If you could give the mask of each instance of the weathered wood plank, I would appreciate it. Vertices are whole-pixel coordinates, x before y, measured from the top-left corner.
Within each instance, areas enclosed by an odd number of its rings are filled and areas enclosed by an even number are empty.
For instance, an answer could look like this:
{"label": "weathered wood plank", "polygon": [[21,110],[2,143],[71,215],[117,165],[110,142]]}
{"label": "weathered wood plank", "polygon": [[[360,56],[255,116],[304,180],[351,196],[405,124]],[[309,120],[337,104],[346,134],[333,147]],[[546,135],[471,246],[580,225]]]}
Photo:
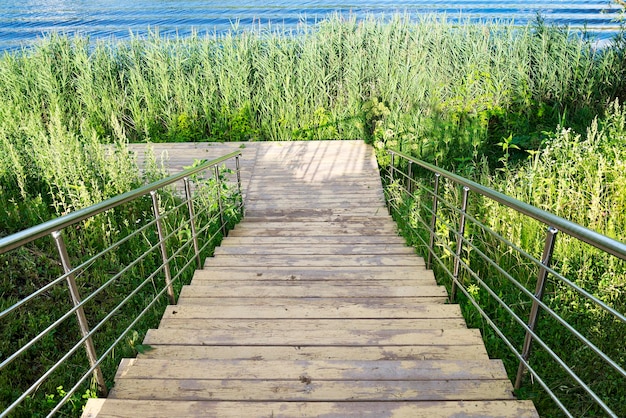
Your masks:
{"label": "weathered wood plank", "polygon": [[252,330],[245,333],[235,334],[231,332],[226,332],[191,330],[152,329],[148,331],[144,340],[144,344],[179,345],[183,342],[188,345],[255,345],[314,346],[343,345],[348,346],[371,345],[403,345],[422,346],[475,345],[483,342],[478,330],[471,329],[435,330],[380,330],[364,332],[355,332],[343,330],[312,330],[293,332],[289,330],[268,331]]}
{"label": "weathered wood plank", "polygon": [[[389,306],[402,307],[422,305],[445,304],[447,301],[447,297],[389,297],[385,296],[373,297],[318,297],[309,295],[305,297],[275,297],[271,298],[273,303],[282,304],[311,305],[326,306],[330,308],[337,305],[334,301],[340,303],[353,304],[357,304],[365,306]],[[200,305],[210,305],[231,306],[247,304],[265,305],[269,298],[262,301],[259,297],[243,297],[239,296],[225,297],[219,297],[188,298],[179,298],[177,306]]]}
{"label": "weathered wood plank", "polygon": [[[333,285],[339,284],[343,287],[358,287],[366,286],[384,288],[382,289],[392,288],[397,286],[402,287],[422,286],[437,285],[432,279],[424,279],[418,280],[414,279],[396,280],[392,279],[384,280],[370,280],[356,279],[352,278],[339,280],[330,278],[326,280],[308,280],[315,283],[328,282]],[[232,279],[228,280],[211,280],[195,279],[191,285],[210,286],[217,285],[237,287],[242,286],[255,285],[270,286],[275,287],[288,286],[292,287],[302,285],[302,280],[291,279],[261,280],[251,277],[252,278],[239,280]]]}
{"label": "weathered wood plank", "polygon": [[376,266],[380,267],[387,266],[415,266],[424,267],[424,261],[418,257],[397,255],[300,255],[296,256],[284,255],[233,255],[226,254],[213,258],[207,258],[204,265],[206,269],[217,266],[232,267],[252,266],[311,267],[353,267]]}
{"label": "weathered wood plank", "polygon": [[397,231],[391,228],[374,226],[370,228],[360,228],[342,227],[326,228],[322,227],[315,229],[283,229],[282,227],[268,228],[241,228],[230,231],[228,235],[234,237],[247,236],[267,236],[282,237],[305,236],[311,237],[324,236],[331,234],[346,235],[361,236],[367,234],[385,236],[397,236]]}
{"label": "weathered wood plank", "polygon": [[221,281],[250,279],[255,281],[272,280],[308,281],[315,280],[351,280],[355,279],[364,280],[409,280],[426,281],[430,284],[435,280],[432,271],[419,267],[386,267],[382,268],[372,267],[365,268],[359,267],[354,268],[336,267],[326,269],[310,268],[278,267],[256,267],[238,267],[230,269],[226,267],[213,267],[195,272],[193,280],[217,280]]}
{"label": "weathered wood plank", "polygon": [[319,245],[313,244],[306,246],[297,246],[286,244],[260,245],[256,245],[222,246],[215,249],[214,256],[225,255],[256,255],[260,254],[267,255],[409,255],[414,256],[416,251],[412,248],[400,244],[383,244],[379,245],[371,244],[359,244],[355,245],[335,244],[327,244]]}
{"label": "weathered wood plank", "polygon": [[315,189],[307,187],[303,190],[276,187],[262,189],[248,188],[248,196],[255,201],[275,201],[312,200],[319,199],[319,202],[334,202],[340,200],[346,200],[359,201],[369,203],[377,202],[378,203],[385,203],[384,194],[380,191],[374,191],[368,188],[358,189],[339,189],[331,187]]}
{"label": "weathered wood plank", "polygon": [[301,236],[283,237],[244,236],[237,237],[230,235],[222,243],[223,246],[234,246],[242,244],[249,245],[293,244],[293,246],[320,245],[326,245],[330,244],[339,245],[357,245],[361,244],[374,245],[381,244],[379,245],[394,244],[405,245],[405,240],[399,236],[395,235],[382,235],[374,236],[367,234],[359,236],[350,236],[346,235],[342,236],[338,236],[320,235],[312,237]]}
{"label": "weathered wood plank", "polygon": [[[110,394],[110,398],[123,399],[166,400],[179,401],[183,400],[196,401],[214,400],[219,401],[307,401],[324,402],[341,401],[347,399],[351,401],[422,401],[445,400],[514,400],[511,384],[508,380],[436,381],[376,381],[358,380],[350,382],[340,381],[321,381],[314,380],[310,383],[302,383],[297,376],[291,380],[200,380],[168,380],[155,378],[145,379],[119,379]],[[307,382],[308,377],[302,376],[302,381]]]}
{"label": "weathered wood plank", "polygon": [[161,379],[224,380],[228,379],[239,380],[247,379],[264,380],[297,380],[302,375],[316,381],[365,381],[390,380],[436,381],[447,380],[504,380],[508,382],[503,364],[500,360],[424,360],[420,361],[404,360],[373,361],[353,360],[307,360],[287,362],[282,361],[216,360],[179,360],[134,358],[123,360],[116,375],[116,381],[123,379],[142,379],[157,378]]}
{"label": "weathered wood plank", "polygon": [[327,329],[361,331],[362,332],[380,329],[412,330],[417,329],[463,329],[467,327],[462,316],[458,318],[433,319],[411,318],[379,318],[373,319],[353,318],[349,320],[336,318],[287,318],[283,317],[275,318],[257,318],[253,319],[241,318],[234,319],[230,318],[217,321],[213,318],[203,319],[163,318],[158,328],[210,330],[244,332],[248,330],[265,331],[287,329],[294,331],[319,330]]}
{"label": "weathered wood plank", "polygon": [[417,286],[384,288],[378,287],[362,286],[346,288],[339,284],[333,285],[326,282],[313,284],[303,282],[298,286],[286,286],[276,287],[257,285],[241,286],[236,288],[226,285],[198,285],[184,286],[179,298],[232,297],[238,298],[246,297],[266,298],[270,297],[283,298],[305,297],[338,298],[346,297],[353,298],[392,297],[434,298],[447,298],[447,293],[444,286]]}
{"label": "weathered wood plank", "polygon": [[385,229],[397,231],[397,225],[385,218],[377,220],[373,220],[370,222],[345,221],[329,222],[314,221],[302,222],[291,222],[287,221],[273,222],[272,221],[259,223],[260,222],[243,222],[236,226],[233,230],[266,229],[273,229],[278,228],[303,230],[308,229],[316,230],[321,229],[327,229],[332,230],[333,228],[342,229],[350,228],[359,229]]}
{"label": "weathered wood plank", "polygon": [[[313,212],[325,208],[314,201],[302,203],[296,202],[291,203],[287,202],[255,202],[247,199],[245,213],[253,212],[274,213],[284,213],[287,211],[294,213],[300,212],[307,213]],[[387,213],[387,209],[385,205],[381,204],[377,206],[369,204],[365,208],[362,202],[353,202],[345,201],[343,202],[335,202],[334,205],[340,205],[343,209],[343,213]],[[342,213],[333,209],[332,213]]]}
{"label": "weathered wood plank", "polygon": [[460,307],[454,304],[415,305],[386,305],[345,303],[340,299],[331,299],[335,304],[320,304],[314,301],[289,301],[289,303],[277,303],[273,300],[269,300],[260,305],[253,300],[248,304],[236,305],[169,305],[164,312],[163,319],[173,318],[190,319],[220,319],[284,318],[301,319],[305,318],[332,319],[366,318],[375,319],[379,318],[416,319],[451,319],[462,318]]}
{"label": "weathered wood plank", "polygon": [[294,208],[288,210],[283,208],[276,207],[272,208],[262,208],[256,209],[246,206],[245,211],[246,215],[252,217],[271,217],[275,218],[279,217],[318,216],[343,216],[347,215],[381,217],[389,217],[388,210],[384,205],[366,205],[355,208],[336,208],[324,207]]}
{"label": "weathered wood plank", "polygon": [[537,418],[538,416],[531,401],[464,401],[394,402],[337,402],[333,403],[317,402],[249,402],[179,401],[123,400],[111,399],[106,401],[99,399],[90,399],[82,417],[89,418],[99,417],[104,418],[137,417],[158,417],[169,418],[174,416],[197,417],[217,416],[238,418],[252,416],[280,418],[289,418],[297,416],[323,416],[327,418],[344,418],[353,417],[378,418],[382,417],[397,418],[429,418],[468,417]]}
{"label": "weathered wood plank", "polygon": [[178,345],[164,345],[152,344],[152,349],[139,355],[139,358],[181,359],[234,360],[252,360],[256,361],[275,360],[287,361],[302,360],[485,360],[489,359],[484,346],[481,342],[475,345],[449,346],[304,346],[200,346]]}
{"label": "weathered wood plank", "polygon": [[246,222],[256,223],[261,222],[309,222],[313,221],[322,222],[367,222],[371,220],[374,221],[386,222],[389,218],[387,214],[381,214],[378,216],[366,215],[346,215],[329,213],[327,214],[312,215],[300,214],[284,214],[280,216],[269,216],[260,214],[246,216]]}

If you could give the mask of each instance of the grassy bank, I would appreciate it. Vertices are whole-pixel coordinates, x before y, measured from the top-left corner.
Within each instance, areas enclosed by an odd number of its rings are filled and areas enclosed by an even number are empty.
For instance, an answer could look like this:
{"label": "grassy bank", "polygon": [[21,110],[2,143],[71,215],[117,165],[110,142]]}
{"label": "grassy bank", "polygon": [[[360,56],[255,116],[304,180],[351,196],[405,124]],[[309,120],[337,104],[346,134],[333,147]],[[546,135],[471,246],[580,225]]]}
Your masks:
{"label": "grassy bank", "polygon": [[[0,234],[5,235],[130,189],[144,182],[125,148],[127,142],[212,140],[216,141],[363,138],[382,150],[391,146],[472,177],[580,223],[623,240],[625,201],[623,110],[611,107],[615,99],[626,97],[626,44],[623,39],[610,48],[595,50],[592,44],[559,28],[545,26],[540,22],[521,28],[503,24],[451,24],[433,17],[413,24],[399,15],[389,22],[348,20],[337,17],[296,33],[246,32],[221,36],[166,39],[156,35],[117,44],[102,42],[91,44],[88,39],[52,36],[30,49],[0,57],[0,200],[6,209],[0,213]],[[18,299],[47,281],[42,264],[58,269],[52,249],[44,245],[2,260],[2,294]],[[123,233],[129,219],[140,218],[145,208],[137,208],[91,225],[86,238],[76,238],[75,249],[100,247],[99,237],[111,230]],[[598,292],[623,300],[623,277],[604,276]],[[16,344],[18,328],[2,326],[2,339]],[[485,206],[484,212],[515,225],[507,214]],[[609,113],[598,128],[586,129],[608,109]],[[547,415],[554,413],[548,401],[538,398]],[[580,259],[576,248],[565,249],[571,260]],[[520,241],[535,232],[513,230]],[[600,266],[583,264],[575,267],[597,272]],[[112,144],[114,153],[104,153],[101,143]],[[55,394],[56,387],[42,388],[41,395]],[[24,368],[6,381],[27,375]],[[32,318],[33,327],[43,320],[43,314]],[[584,307],[568,304],[574,315]]]}
{"label": "grassy bank", "polygon": [[[513,165],[503,156],[499,170],[492,170],[486,162],[465,165],[465,169],[479,183],[626,243],[626,108],[615,101],[582,135],[568,128],[560,130],[547,139],[544,147],[525,160]],[[531,301],[527,294],[534,294],[538,273],[537,265],[515,248],[525,251],[537,260],[541,259],[546,237],[546,225],[508,207],[470,192],[468,211],[469,216],[463,247],[460,281],[477,304],[518,351],[522,348],[525,334],[520,324],[513,320],[512,312],[524,321],[529,319]],[[566,280],[549,273],[543,301],[550,309],[622,368],[626,354],[626,324],[577,291],[575,285],[623,315],[626,311],[626,262],[560,232],[557,236],[551,267]],[[603,360],[554,317],[542,310],[536,333],[558,357],[580,377],[617,416],[626,415],[626,378]],[[540,377],[574,416],[605,416],[604,412],[584,389],[536,342],[529,362]],[[410,243],[419,248],[422,255],[427,256],[432,196],[426,189],[432,189],[433,175],[421,177],[415,200],[399,190],[396,183],[388,189],[400,228]],[[450,289],[457,237],[454,233],[459,224],[459,212],[449,208],[461,206],[461,188],[443,180],[440,189],[441,202],[438,211],[435,272],[438,281]],[[515,379],[519,361],[464,294],[459,291],[458,299],[470,327],[480,327],[490,355],[504,360],[511,379]],[[562,416],[561,412],[536,380],[527,376],[517,395],[534,400],[542,416]],[[507,312],[497,301],[496,297],[504,301],[511,311]],[[492,230],[512,244],[507,245],[493,235]],[[407,172],[404,164],[397,167]]]}

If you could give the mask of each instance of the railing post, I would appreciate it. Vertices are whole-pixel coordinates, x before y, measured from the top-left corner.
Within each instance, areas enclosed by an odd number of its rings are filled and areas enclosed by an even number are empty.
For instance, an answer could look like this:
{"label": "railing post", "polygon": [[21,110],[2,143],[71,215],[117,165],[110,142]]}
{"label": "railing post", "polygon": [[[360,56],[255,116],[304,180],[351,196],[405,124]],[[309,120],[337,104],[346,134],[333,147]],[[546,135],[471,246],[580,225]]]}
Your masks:
{"label": "railing post", "polygon": [[412,195],[413,191],[413,179],[412,172],[413,162],[409,160],[408,167],[407,179],[408,183],[407,188],[409,195]]}
{"label": "railing post", "polygon": [[235,157],[236,166],[236,170],[238,189],[239,196],[241,200],[240,203],[240,212],[243,217],[244,213],[244,203],[242,190],[241,179],[240,158],[240,154]]}
{"label": "railing post", "polygon": [[436,232],[435,230],[436,226],[436,219],[438,207],[438,195],[439,183],[441,175],[437,172],[435,175],[435,180],[433,196],[433,201],[431,222],[430,233],[430,238],[428,255],[427,264],[427,269],[432,269],[432,260],[434,249],[434,243]]}
{"label": "railing post", "polygon": [[153,204],[153,212],[155,217],[160,247],[163,263],[165,277],[165,281],[169,300],[172,305],[176,303],[174,291],[171,278],[171,274],[166,245],[164,238],[165,235],[163,230],[157,193],[154,190],[150,192]]}
{"label": "railing post", "polygon": [[[97,363],[98,359],[93,341],[89,335],[90,331],[83,307],[81,306],[76,309],[76,314],[80,330],[82,335],[85,340],[85,347],[91,368],[94,368],[94,377],[98,386],[99,392],[102,396],[108,396],[108,391],[104,377],[100,367]],[[73,305],[75,307],[81,303],[81,299],[75,279],[65,244],[62,236],[61,231],[53,231],[51,234],[57,248],[62,264],[64,272],[67,276],[67,281]]]}
{"label": "railing post", "polygon": [[390,151],[390,156],[389,175],[389,184],[391,185],[393,182],[393,177],[394,179],[393,172],[395,169],[395,155],[394,153]]}
{"label": "railing post", "polygon": [[463,197],[461,211],[461,215],[459,223],[459,228],[457,238],[456,256],[454,265],[453,280],[451,291],[451,301],[456,301],[456,296],[457,286],[460,270],[460,265],[463,239],[465,231],[466,215],[468,201],[469,187],[465,186],[463,188]]}
{"label": "railing post", "polygon": [[238,154],[235,158],[236,166],[236,170],[238,189],[239,195],[242,196],[241,173],[240,175],[240,157]]}
{"label": "railing post", "polygon": [[215,177],[216,181],[217,193],[218,205],[221,225],[222,235],[224,237],[226,237],[226,228],[224,220],[224,214],[222,201],[221,194],[221,182],[219,174],[219,167],[216,165],[214,168]]}
{"label": "railing post", "polygon": [[195,213],[194,213],[192,196],[189,178],[185,176],[183,180],[184,182],[185,192],[189,214],[190,223],[191,229],[194,248],[195,257],[197,262],[198,269],[202,269],[200,257],[198,239],[195,224]]}
{"label": "railing post", "polygon": [[[547,270],[550,266],[555,244],[556,236],[559,230],[551,226],[547,230],[547,231],[540,268],[538,274],[535,292],[536,300],[533,300],[529,317],[528,327],[534,332],[538,319],[540,307],[538,301],[541,301],[544,293],[548,272]],[[528,361],[531,351],[533,337],[529,331],[527,331],[522,351],[522,357],[524,361]],[[520,362],[514,388],[518,390],[521,386],[522,378],[526,368],[522,361]]]}

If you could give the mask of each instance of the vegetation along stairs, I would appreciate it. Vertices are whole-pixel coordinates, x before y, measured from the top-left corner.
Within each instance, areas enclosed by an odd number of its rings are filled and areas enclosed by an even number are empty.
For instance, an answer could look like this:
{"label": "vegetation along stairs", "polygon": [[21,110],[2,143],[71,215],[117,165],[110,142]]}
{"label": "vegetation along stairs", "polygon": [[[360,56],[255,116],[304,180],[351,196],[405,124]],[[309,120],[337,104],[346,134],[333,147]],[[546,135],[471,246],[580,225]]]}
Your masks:
{"label": "vegetation along stairs", "polygon": [[158,329],[150,330],[143,341],[154,349],[121,362],[109,399],[90,399],[83,416],[376,416],[432,417],[437,416],[537,416],[532,402],[516,400],[501,361],[488,359],[479,330],[467,328],[458,305],[447,304],[447,294],[413,250],[405,245],[387,211],[373,148],[360,141],[324,141],[289,143],[263,143],[246,145],[249,180],[245,189],[246,216],[182,291],[177,305],[168,306]]}

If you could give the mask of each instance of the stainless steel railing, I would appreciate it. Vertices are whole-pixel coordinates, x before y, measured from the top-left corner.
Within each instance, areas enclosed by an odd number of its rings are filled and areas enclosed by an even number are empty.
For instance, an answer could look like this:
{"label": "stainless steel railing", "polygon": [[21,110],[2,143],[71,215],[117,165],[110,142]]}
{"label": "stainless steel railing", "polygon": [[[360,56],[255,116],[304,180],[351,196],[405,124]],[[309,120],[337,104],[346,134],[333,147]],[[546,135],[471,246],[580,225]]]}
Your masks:
{"label": "stainless steel railing", "polygon": [[[617,341],[603,341],[603,333],[591,328],[612,327],[616,330],[625,329],[626,315],[595,292],[585,289],[570,272],[560,271],[561,261],[555,251],[556,237],[561,232],[584,247],[587,254],[600,254],[597,258],[614,257],[619,269],[609,273],[626,277],[626,244],[615,240],[452,173],[398,151],[390,151],[390,163],[385,177],[387,199],[391,212],[416,246],[424,250],[428,268],[434,268],[438,279],[449,285],[451,299],[456,300],[458,290],[479,315],[475,322],[489,324],[483,331],[491,336],[497,336],[513,355],[508,365],[518,361],[515,389],[522,389],[528,371],[531,383],[536,381],[567,416],[577,416],[566,391],[595,403],[600,412],[615,417],[620,414],[614,409],[626,399],[626,337],[617,331],[613,336]],[[545,231],[542,254],[531,254],[538,248],[522,248],[506,230],[491,228],[479,212],[484,204],[498,204],[522,215],[527,221],[542,224]],[[552,297],[560,292],[570,292],[578,307],[576,312],[570,314],[545,297],[548,283]],[[618,394],[596,392],[598,373],[603,376],[604,372]],[[580,324],[593,323],[593,319],[579,318],[590,313],[603,320],[589,327]],[[583,366],[574,362],[581,358],[586,359],[588,372],[581,378]],[[549,335],[557,328],[563,335]],[[534,359],[532,347],[541,352]],[[577,346],[576,355],[566,350]],[[471,199],[482,201],[471,206]]]}
{"label": "stainless steel railing", "polygon": [[[81,347],[85,348],[88,365],[72,363],[78,378],[62,383],[72,388],[59,387],[59,394],[45,394],[45,399],[51,402],[49,415],[56,414],[85,385],[90,376],[103,397],[108,393],[106,379],[112,380],[112,375],[105,376],[101,367],[120,348],[137,325],[150,313],[160,304],[165,293],[170,304],[176,301],[176,286],[196,268],[202,268],[201,255],[209,253],[243,213],[243,201],[241,197],[240,152],[233,152],[148,185],[0,239],[0,255],[20,257],[15,253],[50,236],[58,253],[63,273],[19,300],[9,303],[3,301],[0,324],[3,328],[22,327],[29,336],[26,341],[12,341],[14,351],[0,354],[0,373],[16,365],[28,368],[42,356],[59,355],[58,360],[54,362],[33,382],[14,382],[19,395],[7,401],[0,416],[6,416],[20,407],[72,358],[77,357]],[[112,243],[96,254],[75,256],[67,249],[65,235],[79,235],[89,222],[118,210],[121,222],[132,223],[126,216],[139,210],[136,206],[144,207],[143,214],[132,221],[137,227],[126,236],[111,238]],[[67,285],[72,305],[61,316],[35,329],[28,323],[31,306],[36,301],[59,291],[64,281]],[[73,327],[67,321],[76,316],[81,336],[57,354],[54,344],[74,337],[60,334]],[[122,329],[114,329],[129,306],[139,313]],[[108,327],[113,328],[104,347],[96,344],[99,332]],[[101,271],[92,271],[98,263],[101,268],[111,269],[97,286],[88,277],[102,275]],[[184,184],[184,197],[175,191],[163,192],[181,180]],[[236,174],[235,178],[224,173],[220,165],[232,162],[235,167],[227,172]],[[127,254],[129,248],[143,249],[139,254]],[[86,248],[75,248],[76,252],[86,252]],[[119,262],[122,258],[130,261],[124,265]],[[148,272],[144,266],[157,266]],[[42,344],[47,352],[37,351]],[[102,313],[102,306],[111,307]],[[80,261],[73,267],[73,259]],[[112,231],[100,231],[105,235]]]}

